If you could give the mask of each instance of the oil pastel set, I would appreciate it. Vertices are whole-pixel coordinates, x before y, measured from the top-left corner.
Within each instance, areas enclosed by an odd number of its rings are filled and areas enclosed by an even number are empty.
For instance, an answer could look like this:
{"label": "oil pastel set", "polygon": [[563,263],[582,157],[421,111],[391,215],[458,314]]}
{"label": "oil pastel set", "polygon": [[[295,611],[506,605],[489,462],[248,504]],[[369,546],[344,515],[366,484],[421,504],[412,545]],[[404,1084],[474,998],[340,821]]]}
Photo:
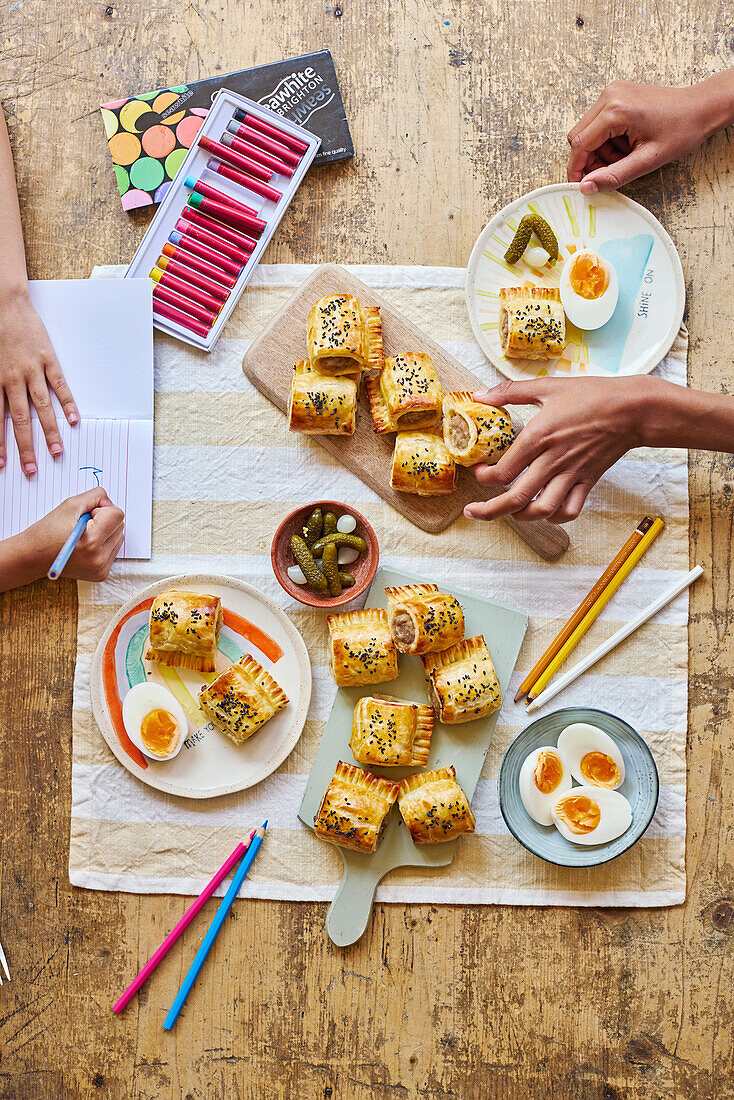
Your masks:
{"label": "oil pastel set", "polygon": [[320,139],[254,102],[223,88],[215,97],[210,110],[127,271],[125,278],[149,278],[153,283],[154,326],[206,351],[212,348],[319,149]]}
{"label": "oil pastel set", "polygon": [[159,204],[167,193],[210,109],[214,98],[222,87],[246,97],[294,124],[305,127],[322,141],[315,159],[316,166],[352,157],[354,149],[331,52],[322,50],[228,74],[136,94],[101,104],[100,110],[123,209],[127,211]]}

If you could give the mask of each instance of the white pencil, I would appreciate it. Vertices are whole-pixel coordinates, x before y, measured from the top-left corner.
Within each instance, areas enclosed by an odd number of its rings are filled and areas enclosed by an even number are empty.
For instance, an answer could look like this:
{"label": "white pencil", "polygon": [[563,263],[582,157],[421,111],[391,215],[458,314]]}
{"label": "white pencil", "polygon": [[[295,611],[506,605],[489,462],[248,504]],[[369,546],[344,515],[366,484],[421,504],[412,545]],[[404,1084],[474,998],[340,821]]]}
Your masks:
{"label": "white pencil", "polygon": [[538,695],[526,708],[526,713],[534,712],[542,706],[631,634],[640,626],[650,619],[663,607],[684,590],[704,572],[702,566],[696,566],[687,575],[677,582],[615,633]]}

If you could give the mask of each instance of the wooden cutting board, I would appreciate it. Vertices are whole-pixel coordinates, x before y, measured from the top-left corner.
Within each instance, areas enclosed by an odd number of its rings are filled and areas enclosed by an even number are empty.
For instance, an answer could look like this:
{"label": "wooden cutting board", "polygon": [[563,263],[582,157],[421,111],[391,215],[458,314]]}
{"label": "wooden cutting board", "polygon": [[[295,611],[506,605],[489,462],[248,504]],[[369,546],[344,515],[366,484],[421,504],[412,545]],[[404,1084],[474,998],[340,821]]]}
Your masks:
{"label": "wooden cutting board", "polygon": [[[445,390],[480,390],[485,387],[473,374],[384,300],[381,296],[345,269],[335,264],[324,264],[310,275],[254,341],[244,356],[243,370],[252,383],[283,412],[287,411],[294,361],[306,358],[307,315],[315,301],[328,294],[351,293],[364,303],[380,306],[385,356],[391,356],[408,351],[429,353]],[[390,488],[390,469],[394,440],[394,434],[379,436],[374,433],[364,386],[360,398],[360,414],[356,433],[350,437],[316,436],[312,437],[412,523],[429,533],[440,533],[459,517],[468,503],[500,495],[498,490],[480,487],[469,470],[459,467],[456,491],[448,496],[425,497],[397,492]],[[534,551],[547,560],[557,560],[569,546],[569,538],[564,529],[545,521],[519,523],[511,518],[504,519]]]}

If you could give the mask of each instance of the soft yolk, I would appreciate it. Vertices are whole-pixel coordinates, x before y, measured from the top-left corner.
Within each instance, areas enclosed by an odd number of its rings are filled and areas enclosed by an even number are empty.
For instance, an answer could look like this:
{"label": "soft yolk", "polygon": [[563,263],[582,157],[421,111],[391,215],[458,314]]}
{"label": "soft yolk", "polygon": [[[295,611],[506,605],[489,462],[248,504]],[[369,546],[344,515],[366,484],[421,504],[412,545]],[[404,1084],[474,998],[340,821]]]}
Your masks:
{"label": "soft yolk", "polygon": [[538,790],[544,794],[549,794],[557,788],[563,778],[563,770],[560,758],[554,751],[542,750],[539,754],[533,773],[534,782]]}
{"label": "soft yolk", "polygon": [[577,295],[589,300],[596,300],[607,289],[608,281],[606,269],[594,255],[582,254],[574,262],[569,275],[570,285]]}
{"label": "soft yolk", "polygon": [[178,726],[174,716],[169,712],[161,708],[157,708],[147,713],[144,717],[141,724],[141,737],[145,745],[154,753],[162,755],[166,754],[170,751]]}
{"label": "soft yolk", "polygon": [[587,834],[591,832],[599,825],[601,815],[600,806],[587,796],[581,795],[575,795],[571,793],[561,798],[556,804],[555,810],[557,815],[567,826],[572,833]]}
{"label": "soft yolk", "polygon": [[612,757],[600,751],[591,751],[582,757],[579,765],[582,776],[591,784],[612,789],[621,783],[621,776],[618,766]]}

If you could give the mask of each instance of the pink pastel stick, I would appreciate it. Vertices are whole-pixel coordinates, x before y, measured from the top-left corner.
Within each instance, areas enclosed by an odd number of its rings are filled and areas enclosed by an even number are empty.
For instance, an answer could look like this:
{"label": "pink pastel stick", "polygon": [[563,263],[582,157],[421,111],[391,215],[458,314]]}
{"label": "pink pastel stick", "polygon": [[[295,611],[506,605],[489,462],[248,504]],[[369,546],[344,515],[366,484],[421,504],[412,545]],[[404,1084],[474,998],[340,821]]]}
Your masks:
{"label": "pink pastel stick", "polygon": [[246,844],[240,843],[212,879],[198,898],[185,913],[183,917],[165,939],[131,984],[113,1006],[113,1011],[119,1014],[141,987],[165,955],[202,908],[232,869],[241,859],[256,832],[253,828]]}

